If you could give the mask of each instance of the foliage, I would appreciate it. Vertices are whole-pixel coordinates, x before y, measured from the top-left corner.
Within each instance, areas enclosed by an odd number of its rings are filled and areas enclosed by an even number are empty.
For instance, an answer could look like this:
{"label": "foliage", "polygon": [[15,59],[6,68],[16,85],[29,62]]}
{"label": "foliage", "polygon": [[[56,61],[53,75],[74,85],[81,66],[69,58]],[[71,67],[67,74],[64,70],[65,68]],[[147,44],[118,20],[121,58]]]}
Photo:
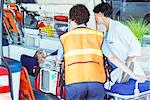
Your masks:
{"label": "foliage", "polygon": [[150,34],[150,24],[147,24],[147,22],[145,20],[141,19],[130,18],[130,19],[125,22],[125,23],[131,30],[142,44],[143,42],[143,38],[145,34]]}

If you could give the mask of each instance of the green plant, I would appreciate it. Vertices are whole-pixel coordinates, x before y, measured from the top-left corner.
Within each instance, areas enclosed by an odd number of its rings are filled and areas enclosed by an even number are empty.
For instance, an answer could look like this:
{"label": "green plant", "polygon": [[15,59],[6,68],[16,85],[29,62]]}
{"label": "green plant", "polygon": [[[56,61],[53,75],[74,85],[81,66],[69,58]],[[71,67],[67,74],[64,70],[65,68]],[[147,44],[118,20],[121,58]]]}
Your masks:
{"label": "green plant", "polygon": [[131,30],[135,35],[142,44],[143,42],[143,38],[145,34],[150,34],[150,24],[147,24],[145,20],[141,19],[130,18],[130,19],[125,22],[125,23]]}

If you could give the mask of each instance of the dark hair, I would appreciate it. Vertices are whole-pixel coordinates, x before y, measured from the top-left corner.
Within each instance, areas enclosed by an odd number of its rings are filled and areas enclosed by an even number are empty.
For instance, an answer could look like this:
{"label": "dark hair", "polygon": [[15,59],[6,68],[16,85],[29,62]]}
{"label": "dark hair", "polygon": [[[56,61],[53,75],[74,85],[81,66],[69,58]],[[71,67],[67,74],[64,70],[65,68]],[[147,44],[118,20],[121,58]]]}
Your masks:
{"label": "dark hair", "polygon": [[94,9],[93,12],[95,13],[99,13],[99,12],[103,13],[105,17],[111,17],[113,10],[111,5],[107,3],[100,3],[102,4],[98,4]]}
{"label": "dark hair", "polygon": [[89,20],[90,14],[88,10],[85,5],[81,4],[78,4],[74,6],[70,9],[69,14],[70,18],[68,19],[72,20],[76,20],[75,21],[78,25],[82,24],[86,24]]}

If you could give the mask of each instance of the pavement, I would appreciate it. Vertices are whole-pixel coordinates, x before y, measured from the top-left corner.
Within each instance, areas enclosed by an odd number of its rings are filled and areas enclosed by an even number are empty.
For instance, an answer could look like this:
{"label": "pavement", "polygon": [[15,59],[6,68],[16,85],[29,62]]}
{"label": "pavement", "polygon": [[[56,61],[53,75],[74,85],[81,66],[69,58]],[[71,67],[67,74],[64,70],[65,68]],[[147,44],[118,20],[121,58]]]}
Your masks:
{"label": "pavement", "polygon": [[[145,62],[150,63],[150,47],[142,47],[141,52],[141,56],[139,57],[137,57],[137,61],[141,62]],[[150,67],[150,66],[149,65],[149,67]]]}
{"label": "pavement", "polygon": [[[141,55],[139,58],[138,56],[136,60],[139,62],[140,66],[142,66],[143,69],[146,76],[150,76],[150,50],[150,46],[148,47],[142,47],[141,54]],[[148,78],[150,81],[150,77]]]}

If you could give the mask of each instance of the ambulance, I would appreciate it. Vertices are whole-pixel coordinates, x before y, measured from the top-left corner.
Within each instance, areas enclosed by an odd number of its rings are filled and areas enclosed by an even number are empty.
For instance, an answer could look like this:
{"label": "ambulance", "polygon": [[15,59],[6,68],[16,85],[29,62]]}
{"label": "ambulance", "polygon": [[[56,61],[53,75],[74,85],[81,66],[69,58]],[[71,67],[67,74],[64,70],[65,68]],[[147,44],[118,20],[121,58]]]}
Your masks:
{"label": "ambulance", "polygon": [[[107,2],[113,6],[113,10],[115,11],[112,16],[113,19],[117,19],[118,17],[125,20],[131,13],[135,15],[137,14],[138,10],[135,12],[131,10],[135,5],[129,9],[124,7],[124,5],[130,6],[129,2],[125,4],[123,1],[123,10],[120,10],[120,6],[113,2],[117,0],[0,0],[0,100],[66,100],[65,75],[65,70],[64,63],[57,62],[57,52],[60,48],[61,43],[60,41],[60,37],[67,32],[71,31],[69,16],[69,11],[74,5],[79,4],[84,4],[88,9],[90,13],[90,19],[86,26],[92,29],[97,30],[99,26],[96,23],[93,11],[94,7],[99,4]],[[150,100],[150,90],[139,92],[138,85],[140,83],[136,82],[133,90],[133,94],[124,93],[127,95],[122,94],[119,92],[113,93],[110,91],[106,90],[105,96],[104,100]],[[140,60],[146,75],[149,76],[150,74],[150,61],[143,60],[143,57],[148,57],[145,59],[150,59],[150,57],[146,55],[142,55],[139,59]],[[149,13],[149,5],[147,8],[143,9],[141,15]],[[150,50],[148,46],[146,50]],[[150,87],[150,83],[146,85]],[[138,2],[137,5],[141,5]],[[125,88],[126,91],[130,91]],[[122,85],[129,84],[125,83]],[[90,100],[95,100],[94,98]]]}

